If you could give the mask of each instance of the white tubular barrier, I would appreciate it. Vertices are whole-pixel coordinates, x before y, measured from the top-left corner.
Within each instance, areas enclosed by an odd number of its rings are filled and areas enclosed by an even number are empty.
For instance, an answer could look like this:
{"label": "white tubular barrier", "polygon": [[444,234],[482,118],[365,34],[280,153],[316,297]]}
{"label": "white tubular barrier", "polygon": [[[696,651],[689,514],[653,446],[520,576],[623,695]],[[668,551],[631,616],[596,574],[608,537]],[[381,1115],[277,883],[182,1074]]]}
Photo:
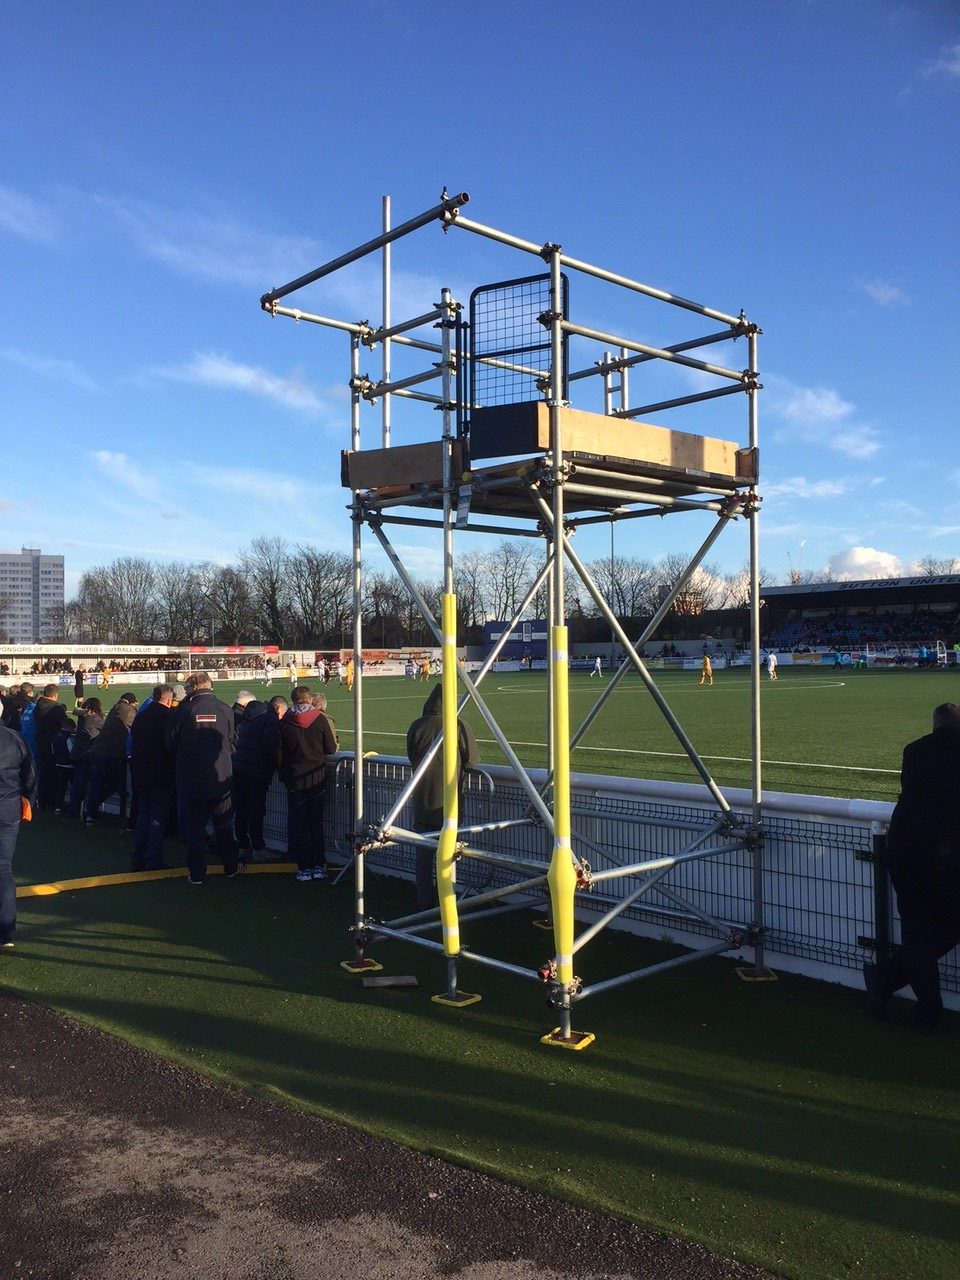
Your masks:
{"label": "white tubular barrier", "polygon": [[[860,988],[862,963],[875,957],[873,837],[884,833],[892,811],[890,803],[767,791],[763,803],[766,958],[770,967]],[[571,775],[573,851],[599,872],[651,858],[676,855],[720,816],[703,786],[575,773]],[[738,927],[750,923],[752,912],[751,857],[743,850],[720,852],[732,839],[722,828],[703,843],[717,855],[680,863],[663,881],[664,895],[655,887],[618,916],[614,927],[697,947],[717,936],[703,921],[677,906],[676,892],[703,914]],[[483,766],[494,782],[493,800],[472,778],[464,796],[464,824],[504,823],[498,830],[472,836],[470,845],[549,866],[552,844],[542,827],[522,822],[530,804],[508,767]],[[400,757],[378,756],[365,761],[368,816],[388,811],[410,769]],[[588,926],[636,887],[637,879],[613,877],[575,898],[580,927]],[[346,757],[335,802],[329,805],[331,845],[349,855],[351,761]],[[510,883],[513,875],[502,867],[470,857],[458,863],[458,885],[481,893]],[[391,874],[412,877],[412,848],[401,843],[368,854],[368,865]],[[960,1010],[960,961],[954,952],[942,964],[944,1003]],[[750,816],[750,793],[744,789],[726,789],[735,823]],[[536,786],[546,780],[542,770],[530,772]],[[894,910],[891,938],[898,941],[898,924]]]}

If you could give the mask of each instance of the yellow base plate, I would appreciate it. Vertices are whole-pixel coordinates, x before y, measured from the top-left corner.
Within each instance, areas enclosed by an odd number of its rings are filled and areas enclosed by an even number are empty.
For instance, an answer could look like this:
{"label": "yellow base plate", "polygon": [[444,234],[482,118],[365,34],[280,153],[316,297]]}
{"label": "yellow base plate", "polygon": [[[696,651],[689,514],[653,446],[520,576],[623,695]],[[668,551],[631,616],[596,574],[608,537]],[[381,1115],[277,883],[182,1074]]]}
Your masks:
{"label": "yellow base plate", "polygon": [[576,1051],[584,1049],[594,1042],[596,1038],[595,1033],[571,1031],[569,1038],[563,1038],[561,1028],[557,1027],[549,1034],[540,1037],[540,1044]]}
{"label": "yellow base plate", "polygon": [[355,961],[348,961],[340,962],[340,967],[346,971],[353,974],[364,973],[370,973],[382,971],[383,966],[371,958],[368,957],[359,962]]}
{"label": "yellow base plate", "polygon": [[746,966],[738,966],[736,970],[737,975],[742,981],[754,983],[759,982],[776,982],[779,976],[771,970],[767,969],[757,971]]}
{"label": "yellow base plate", "polygon": [[468,1006],[482,1001],[482,996],[478,994],[472,994],[458,991],[455,997],[450,997],[445,994],[439,994],[431,997],[432,1002],[451,1007],[460,1008]]}

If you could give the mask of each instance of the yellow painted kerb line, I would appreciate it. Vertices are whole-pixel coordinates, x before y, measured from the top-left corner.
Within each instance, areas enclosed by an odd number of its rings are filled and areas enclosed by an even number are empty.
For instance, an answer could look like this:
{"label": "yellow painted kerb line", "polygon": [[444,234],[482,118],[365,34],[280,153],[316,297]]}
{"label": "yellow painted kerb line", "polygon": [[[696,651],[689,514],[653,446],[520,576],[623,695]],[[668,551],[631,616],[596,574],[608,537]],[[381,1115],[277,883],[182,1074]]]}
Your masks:
{"label": "yellow painted kerb line", "polygon": [[[187,873],[185,867],[158,870],[120,873],[58,881],[41,884],[19,886],[16,891],[16,898],[50,896],[69,891],[143,882],[184,878]],[[291,862],[247,865],[242,875],[288,873],[295,870],[295,864]],[[220,865],[207,868],[206,875],[223,875],[223,870]]]}

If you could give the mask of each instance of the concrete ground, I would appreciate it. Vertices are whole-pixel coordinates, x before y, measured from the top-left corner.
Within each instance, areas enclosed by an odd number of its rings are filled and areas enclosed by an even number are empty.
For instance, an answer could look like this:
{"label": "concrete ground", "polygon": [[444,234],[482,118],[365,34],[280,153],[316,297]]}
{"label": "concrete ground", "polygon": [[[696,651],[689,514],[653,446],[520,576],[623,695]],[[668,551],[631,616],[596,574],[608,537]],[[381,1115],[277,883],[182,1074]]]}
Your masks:
{"label": "concrete ground", "polygon": [[0,994],[0,1277],[52,1280],[404,1280],[446,1276],[469,1280],[592,1280],[655,1276],[660,1280],[772,1280],[764,1273],[611,1217],[586,1212],[352,1130],[219,1087],[88,1026],[12,996]]}

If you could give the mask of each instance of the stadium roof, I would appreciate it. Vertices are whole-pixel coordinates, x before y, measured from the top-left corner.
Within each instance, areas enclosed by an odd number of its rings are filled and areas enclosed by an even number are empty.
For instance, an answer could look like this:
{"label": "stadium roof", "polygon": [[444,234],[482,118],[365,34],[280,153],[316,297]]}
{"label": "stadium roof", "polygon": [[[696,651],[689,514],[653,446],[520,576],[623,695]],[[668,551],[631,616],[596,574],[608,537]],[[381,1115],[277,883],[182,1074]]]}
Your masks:
{"label": "stadium roof", "polygon": [[960,574],[932,576],[919,576],[864,580],[838,581],[769,587],[761,587],[761,598],[774,604],[797,608],[843,607],[849,605],[872,605],[960,603]]}

